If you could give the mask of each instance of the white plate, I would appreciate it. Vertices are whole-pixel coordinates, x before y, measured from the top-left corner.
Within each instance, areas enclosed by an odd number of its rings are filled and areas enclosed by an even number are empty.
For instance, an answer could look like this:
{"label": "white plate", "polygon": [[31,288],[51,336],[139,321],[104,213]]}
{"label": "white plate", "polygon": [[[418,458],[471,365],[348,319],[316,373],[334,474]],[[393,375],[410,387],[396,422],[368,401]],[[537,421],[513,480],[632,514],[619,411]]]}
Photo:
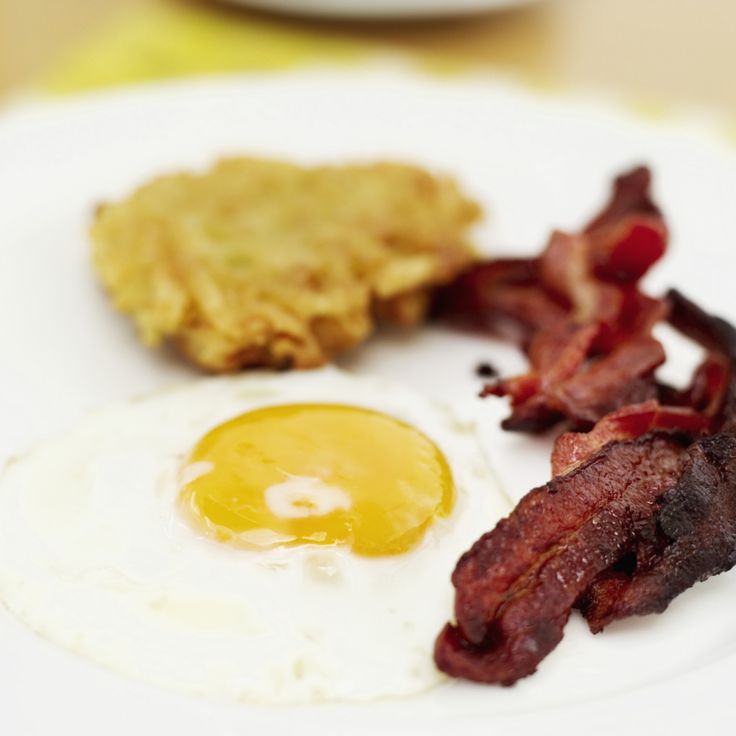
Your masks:
{"label": "white plate", "polygon": [[[436,80],[394,70],[369,70],[348,72],[311,71],[295,74],[188,82],[94,95],[67,102],[31,104],[0,116],[0,336],[0,455],[7,456],[68,425],[91,407],[196,376],[170,355],[149,353],[136,343],[130,325],[111,310],[92,277],[85,231],[96,202],[123,195],[146,178],[171,169],[204,166],[221,154],[243,152],[313,161],[390,157],[412,160],[452,172],[488,207],[489,220],[478,232],[479,242],[498,253],[537,252],[552,226],[576,228],[604,201],[612,175],[638,161],[650,162],[656,173],[656,191],[672,227],[672,250],[647,281],[652,292],[675,284],[716,312],[736,318],[733,284],[736,235],[736,155],[725,144],[688,127],[650,125],[630,118],[608,105],[542,98],[491,79]],[[736,575],[726,574],[699,585],[678,598],[664,616],[623,622],[592,638],[574,615],[561,645],[542,663],[539,673],[510,689],[453,683],[417,698],[362,706],[336,705],[276,710],[231,706],[190,699],[129,681],[73,657],[34,636],[7,615],[0,616],[1,732],[11,734],[88,734],[175,733],[179,736],[289,732],[296,718],[300,734],[329,733],[350,723],[348,732],[547,734],[578,728],[611,735],[625,729],[651,733],[723,732],[736,658]],[[477,359],[488,358],[505,370],[516,370],[523,362],[510,347],[428,328],[408,337],[382,334],[345,363],[356,370],[389,375],[451,400],[472,402],[477,383],[471,372]],[[548,476],[547,443],[495,431],[488,449],[510,492],[518,496]],[[502,408],[487,401],[488,422],[493,426]]]}
{"label": "white plate", "polygon": [[538,0],[228,0],[230,3],[290,14],[355,19],[449,17],[505,9],[530,3]]}

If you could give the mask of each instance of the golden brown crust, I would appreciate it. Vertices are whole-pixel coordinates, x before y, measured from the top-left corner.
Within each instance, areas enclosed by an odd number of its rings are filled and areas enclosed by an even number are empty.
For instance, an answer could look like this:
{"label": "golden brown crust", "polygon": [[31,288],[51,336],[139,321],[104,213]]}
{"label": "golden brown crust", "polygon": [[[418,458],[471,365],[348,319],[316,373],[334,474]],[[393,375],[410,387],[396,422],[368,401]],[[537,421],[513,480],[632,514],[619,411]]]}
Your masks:
{"label": "golden brown crust", "polygon": [[409,165],[385,164],[306,168],[284,163],[254,159],[227,159],[203,175],[181,174],[162,177],[144,186],[124,202],[100,207],[92,228],[95,266],[117,309],[132,316],[145,343],[153,346],[168,338],[193,362],[211,371],[231,371],[250,366],[314,368],[365,339],[372,330],[375,316],[402,324],[414,324],[424,316],[430,289],[451,279],[474,258],[465,231],[479,217],[479,207],[464,196],[454,182]]}

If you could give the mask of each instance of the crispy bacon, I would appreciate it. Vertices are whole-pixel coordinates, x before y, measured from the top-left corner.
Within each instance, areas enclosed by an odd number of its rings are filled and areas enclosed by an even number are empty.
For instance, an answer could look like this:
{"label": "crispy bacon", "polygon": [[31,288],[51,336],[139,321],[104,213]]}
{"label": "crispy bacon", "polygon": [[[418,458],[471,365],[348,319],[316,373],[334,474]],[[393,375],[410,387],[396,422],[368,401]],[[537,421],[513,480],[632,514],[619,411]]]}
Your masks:
{"label": "crispy bacon", "polygon": [[662,496],[647,530],[640,532],[641,538],[660,539],[660,550],[645,557],[638,553],[634,558],[632,571],[607,572],[601,580],[596,580],[582,597],[579,606],[592,632],[597,633],[614,620],[630,616],[663,612],[674,598],[697,582],[730,569],[736,564],[736,435],[729,431],[699,440],[687,453],[687,463],[677,483]]}
{"label": "crispy bacon", "polygon": [[681,400],[685,405],[690,406],[709,417],[715,416],[724,404],[729,380],[729,361],[724,355],[712,354],[707,356],[695,372],[691,383]]}
{"label": "crispy bacon", "polygon": [[[724,320],[711,316],[674,290],[662,301],[639,292],[638,280],[665,252],[668,232],[659,210],[649,196],[650,173],[640,167],[615,180],[613,195],[605,209],[578,234],[554,233],[540,258],[479,263],[441,294],[437,313],[518,341],[531,363],[527,374],[488,383],[481,395],[510,396],[513,414],[502,424],[507,430],[540,431],[565,418],[589,432],[568,432],[557,439],[552,457],[553,480],[527,494],[511,513],[461,557],[453,574],[456,624],[448,624],[435,641],[435,661],[446,673],[483,682],[509,684],[534,672],[542,659],[558,644],[573,606],[579,608],[594,633],[620,618],[663,611],[685,588],[736,565],[736,330]],[[666,358],[651,329],[664,319],[709,351],[687,390],[679,391],[655,382],[654,371]]]}
{"label": "crispy bacon", "polygon": [[590,425],[618,407],[647,400],[656,396],[657,388],[652,378],[654,370],[665,361],[665,355],[660,343],[648,335],[631,339],[597,360],[586,362],[586,357],[597,331],[597,327],[589,326],[575,331],[574,335],[566,340],[559,339],[555,341],[553,333],[545,333],[544,337],[550,341],[550,346],[539,350],[543,354],[537,361],[546,367],[520,377],[502,379],[483,388],[481,396],[494,395],[499,396],[510,395],[514,397],[514,413],[502,422],[503,429],[521,431],[542,431],[565,417],[574,419],[577,425]]}
{"label": "crispy bacon", "polygon": [[440,294],[435,311],[440,315],[515,341],[525,349],[530,362],[530,371],[524,376],[490,382],[480,395],[510,396],[513,414],[503,423],[504,429],[538,432],[567,417],[578,426],[590,426],[611,410],[658,395],[653,371],[665,360],[661,346],[651,335],[652,326],[666,317],[668,302],[647,297],[638,290],[637,281],[665,252],[668,231],[648,192],[650,180],[648,169],[638,168],[616,180],[613,196],[606,209],[579,234],[554,233],[540,258],[491,261],[476,265]]}
{"label": "crispy bacon", "polygon": [[438,293],[433,306],[434,314],[462,326],[491,333],[517,343],[524,348],[534,333],[564,321],[568,307],[539,288],[539,259],[498,259],[478,263]]}
{"label": "crispy bacon", "polygon": [[655,399],[620,409],[602,418],[589,433],[565,433],[558,440],[552,457],[554,480],[524,496],[512,513],[461,557],[451,579],[456,589],[456,625],[448,624],[436,640],[435,659],[439,668],[451,675],[483,682],[509,685],[535,671],[540,661],[558,645],[572,608],[578,606],[594,633],[619,618],[664,611],[673,599],[696,582],[729,569],[736,564],[736,330],[725,321],[707,314],[676,292],[670,292],[671,323],[712,351],[683,397],[692,400],[692,406],[662,406]]}
{"label": "crispy bacon", "polygon": [[664,254],[667,234],[664,224],[659,216],[628,215],[620,223],[589,233],[595,277],[619,283],[636,283],[657,260]]}
{"label": "crispy bacon", "polygon": [[[700,344],[710,352],[710,357],[701,367],[700,372],[705,370],[710,372],[710,367],[720,363],[721,371],[714,371],[706,388],[701,393],[708,404],[709,416],[715,416],[732,428],[736,425],[736,329],[726,320],[709,314],[703,310],[676,290],[670,290],[667,296],[671,309],[669,320],[675,328]],[[697,375],[691,391],[698,396],[696,383],[699,379]],[[719,397],[721,406],[717,406]]]}
{"label": "crispy bacon", "polygon": [[586,364],[578,372],[555,389],[553,395],[563,410],[564,415],[575,419],[578,424],[587,423],[591,425],[606,414],[620,406],[643,401],[656,395],[656,387],[653,380],[654,370],[665,361],[664,351],[660,343],[650,336],[643,335],[625,342],[608,354]]}
{"label": "crispy bacon", "polygon": [[592,430],[586,433],[576,432],[568,432],[561,435],[556,439],[552,454],[552,473],[553,477],[565,474],[609,443],[632,439],[657,430],[679,431],[691,436],[697,436],[705,433],[711,428],[711,420],[691,408],[679,407],[662,407],[657,400],[650,400],[643,403],[624,407],[606,416],[598,422]]}
{"label": "crispy bacon", "polygon": [[661,218],[660,210],[650,197],[651,173],[647,167],[639,166],[624,174],[619,176],[614,181],[612,197],[606,206],[585,228],[585,232],[595,232],[612,225],[616,225],[623,217],[631,215],[646,215]]}
{"label": "crispy bacon", "polygon": [[664,255],[667,238],[667,231],[660,211],[649,195],[651,173],[646,167],[638,167],[630,172],[617,178],[614,182],[613,196],[606,208],[584,229],[592,241],[594,272],[598,278],[624,283],[635,283],[641,278],[651,265]]}
{"label": "crispy bacon", "polygon": [[[670,319],[676,327],[712,352],[696,372],[692,385],[684,395],[711,426],[721,427],[719,433],[700,439],[690,448],[686,466],[676,485],[664,494],[647,530],[643,531],[628,570],[609,570],[600,575],[581,598],[579,606],[594,634],[616,619],[664,611],[671,600],[696,582],[729,569],[736,563],[736,329],[724,320],[708,314],[677,292],[673,290],[667,295],[673,306]],[[560,438],[560,458],[564,453],[565,439]]]}
{"label": "crispy bacon", "polygon": [[451,675],[491,683],[509,684],[534,672],[539,662],[559,643],[572,607],[595,578],[622,557],[634,541],[639,526],[648,522],[657,497],[674,482],[680,472],[684,449],[676,439],[658,434],[613,444],[572,471],[527,494],[509,517],[484,536],[460,559],[452,578],[456,591],[456,626],[448,625],[439,636],[434,652],[438,668]]}

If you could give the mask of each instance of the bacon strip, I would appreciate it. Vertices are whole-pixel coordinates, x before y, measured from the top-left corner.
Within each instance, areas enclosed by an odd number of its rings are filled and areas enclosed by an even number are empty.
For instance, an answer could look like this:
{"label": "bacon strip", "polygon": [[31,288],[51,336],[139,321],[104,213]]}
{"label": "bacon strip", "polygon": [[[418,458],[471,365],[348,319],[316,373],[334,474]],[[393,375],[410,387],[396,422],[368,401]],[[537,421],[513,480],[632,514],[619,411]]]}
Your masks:
{"label": "bacon strip", "polygon": [[[736,422],[736,329],[727,321],[706,312],[676,290],[670,290],[667,295],[671,308],[669,320],[674,327],[709,350],[711,355],[702,368],[709,365],[721,364],[720,376],[711,377],[709,386],[703,391],[707,398],[709,415],[718,415],[721,421],[733,429]],[[718,396],[722,397],[720,410],[717,406]]]}
{"label": "bacon strip", "polygon": [[638,290],[638,281],[666,250],[667,230],[660,213],[649,196],[650,175],[647,169],[639,168],[615,180],[613,196],[606,209],[579,234],[554,233],[540,258],[492,261],[476,265],[440,294],[434,312],[454,321],[516,341],[527,353],[531,370],[523,376],[490,382],[480,395],[509,396],[513,414],[502,424],[506,430],[539,432],[568,417],[578,426],[591,426],[605,414],[624,405],[656,397],[658,391],[653,372],[664,360],[663,348],[651,335],[652,326],[666,317],[668,302],[647,297]]}
{"label": "bacon strip", "polygon": [[634,569],[628,572],[610,572],[594,583],[581,599],[579,606],[592,632],[597,633],[613,621],[631,616],[663,612],[674,598],[699,581],[728,570],[736,564],[736,435],[729,432],[702,439],[688,451],[686,467],[675,486],[663,494],[648,530],[650,539],[662,537],[661,551],[644,557],[640,554],[634,558]]}
{"label": "bacon strip", "polygon": [[599,632],[612,621],[634,615],[662,612],[675,597],[698,581],[727,570],[736,565],[736,329],[726,321],[708,314],[677,292],[671,291],[668,296],[673,306],[670,318],[673,324],[712,352],[696,373],[692,387],[687,393],[693,402],[703,403],[703,419],[722,428],[717,434],[701,439],[690,448],[685,469],[677,484],[664,495],[648,529],[643,533],[628,570],[609,570],[597,578],[578,603],[593,633]]}
{"label": "bacon strip", "polygon": [[435,661],[448,674],[478,681],[508,685],[534,672],[541,660],[558,645],[572,608],[578,606],[595,633],[616,619],[663,611],[673,599],[697,581],[727,570],[736,565],[736,329],[723,320],[708,315],[678,293],[671,292],[672,323],[712,351],[706,366],[727,365],[726,374],[715,372],[720,386],[706,390],[708,414],[701,414],[692,407],[662,407],[655,399],[608,414],[589,433],[567,433],[558,439],[553,456],[554,480],[524,496],[513,512],[462,556],[451,579],[456,589],[455,625],[447,624],[435,643]]}
{"label": "bacon strip", "polygon": [[730,373],[729,360],[724,355],[710,354],[696,370],[690,386],[680,398],[682,404],[693,407],[706,416],[711,417],[715,416],[724,404],[728,387]]}
{"label": "bacon strip", "polygon": [[664,255],[667,238],[667,231],[660,211],[649,195],[652,174],[646,167],[637,167],[627,174],[618,177],[614,182],[612,198],[604,210],[584,229],[593,241],[592,246],[595,275],[600,278],[625,283],[635,283],[641,278],[651,265]]}
{"label": "bacon strip", "polygon": [[[447,674],[506,686],[534,672],[542,659],[559,643],[572,608],[578,606],[594,633],[618,618],[663,611],[672,599],[699,580],[729,569],[736,563],[736,330],[724,320],[711,316],[674,290],[662,301],[639,292],[638,281],[665,252],[668,233],[659,210],[649,195],[650,173],[641,167],[615,180],[612,198],[604,210],[577,234],[554,233],[540,258],[479,263],[441,294],[437,314],[516,340],[529,357],[530,369],[525,375],[490,382],[480,395],[510,396],[513,414],[502,425],[508,430],[541,431],[565,418],[591,431],[566,433],[557,439],[552,458],[553,481],[528,493],[511,513],[461,557],[451,579],[456,590],[455,624],[447,624],[435,643],[435,661]],[[651,329],[664,319],[710,351],[685,392],[657,384],[653,372],[666,358]]]}
{"label": "bacon strip", "polygon": [[650,197],[651,173],[647,167],[639,166],[624,174],[619,176],[614,180],[612,197],[606,206],[585,228],[585,232],[595,232],[612,225],[616,225],[623,217],[636,214],[657,217],[661,217],[660,210]]}
{"label": "bacon strip", "polygon": [[525,347],[533,335],[540,330],[548,329],[564,321],[567,311],[567,305],[539,288],[539,259],[499,259],[478,263],[455,279],[451,284],[437,293],[433,307],[434,314],[461,326],[489,333],[511,341]]}
{"label": "bacon strip", "polygon": [[679,431],[690,436],[696,436],[706,433],[712,426],[711,420],[691,408],[679,407],[662,407],[657,400],[650,400],[643,403],[624,407],[606,416],[598,422],[592,430],[586,433],[568,432],[561,435],[556,439],[552,454],[552,474],[554,478],[568,472],[609,443],[632,439],[657,430]]}
{"label": "bacon strip", "polygon": [[684,449],[676,440],[665,435],[652,435],[616,444],[588,459],[583,465],[524,496],[510,516],[482,538],[460,559],[452,578],[456,591],[456,626],[448,625],[440,634],[435,646],[435,661],[441,670],[451,675],[488,683],[510,684],[534,672],[540,661],[559,643],[572,607],[596,577],[620,559],[635,539],[638,526],[647,523],[657,497],[674,482],[680,472]]}

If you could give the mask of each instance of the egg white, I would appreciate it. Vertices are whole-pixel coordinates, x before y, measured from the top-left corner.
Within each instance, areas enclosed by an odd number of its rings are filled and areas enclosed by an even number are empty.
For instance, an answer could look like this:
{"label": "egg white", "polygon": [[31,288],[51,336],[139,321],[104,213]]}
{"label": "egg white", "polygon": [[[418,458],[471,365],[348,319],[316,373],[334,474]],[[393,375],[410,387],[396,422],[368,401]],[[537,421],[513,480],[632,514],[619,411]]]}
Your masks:
{"label": "egg white", "polygon": [[[186,692],[221,699],[268,704],[298,704],[327,700],[359,701],[417,693],[443,681],[432,660],[433,639],[452,611],[450,575],[460,553],[510,509],[478,447],[472,424],[457,420],[451,411],[396,384],[379,379],[353,376],[331,368],[316,371],[207,379],[96,412],[64,436],[46,443],[9,466],[0,480],[0,599],[20,620],[51,641],[124,674]],[[254,550],[236,549],[200,535],[176,509],[182,463],[195,443],[210,429],[237,415],[263,406],[297,402],[341,403],[369,408],[403,419],[430,437],[445,454],[455,479],[457,497],[450,517],[436,520],[420,544],[405,554],[380,558],[360,557],[343,547],[308,546]]]}

